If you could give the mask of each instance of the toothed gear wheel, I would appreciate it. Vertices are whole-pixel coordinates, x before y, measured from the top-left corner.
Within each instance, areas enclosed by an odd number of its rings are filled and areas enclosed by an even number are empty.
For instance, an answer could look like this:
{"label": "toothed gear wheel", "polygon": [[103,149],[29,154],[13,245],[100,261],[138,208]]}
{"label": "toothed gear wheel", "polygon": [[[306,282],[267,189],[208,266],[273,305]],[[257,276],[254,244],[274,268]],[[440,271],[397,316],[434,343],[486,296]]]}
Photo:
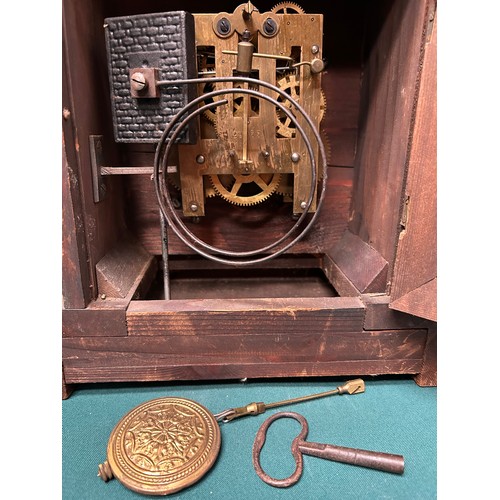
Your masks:
{"label": "toothed gear wheel", "polygon": [[[277,81],[277,87],[284,91],[294,100],[298,102],[300,97],[300,82],[295,73],[288,73],[278,80]],[[290,117],[289,117],[281,110],[277,108],[276,110],[277,118],[277,132],[279,136],[287,138],[293,138],[296,134],[296,128]],[[324,119],[327,105],[326,97],[323,91],[321,89],[320,108],[319,118],[320,122]],[[278,96],[277,100],[287,108],[287,109],[292,110],[292,105],[289,100],[285,100],[282,96]]]}
{"label": "toothed gear wheel", "polygon": [[248,206],[255,205],[264,201],[270,197],[276,190],[280,182],[281,175],[279,173],[273,174],[255,174],[219,175],[210,175],[210,179],[217,194],[227,201],[233,204],[243,206]]}
{"label": "toothed gear wheel", "polygon": [[167,175],[167,179],[170,185],[172,185],[176,190],[180,191],[181,189],[180,177],[178,172],[174,173],[175,174],[170,173]]}
{"label": "toothed gear wheel", "polygon": [[[243,95],[234,94],[233,101],[233,112],[234,116],[243,116],[244,110],[243,105],[244,99]],[[250,98],[249,114],[247,115],[250,117],[256,116],[258,113],[259,99],[248,95],[245,97]],[[252,90],[259,90],[258,86],[253,84],[249,84],[248,88]],[[236,88],[241,88],[241,85],[237,85]]]}
{"label": "toothed gear wheel", "polygon": [[278,195],[279,194],[282,195],[290,199],[290,201],[292,200],[293,192],[293,178],[294,178],[293,174],[287,174],[282,176],[280,183],[276,191]]}
{"label": "toothed gear wheel", "polygon": [[271,9],[271,12],[277,14],[304,14],[305,12],[303,8],[297,4],[293,2],[280,2]]}
{"label": "toothed gear wheel", "polygon": [[322,139],[326,154],[327,162],[329,165],[331,162],[331,147],[329,138],[326,131],[325,130],[321,130],[320,134]]}
{"label": "toothed gear wheel", "polygon": [[[206,72],[210,72],[215,70],[215,52],[207,51],[198,54],[198,68],[201,73]],[[198,85],[198,94],[201,95],[208,93],[215,90],[215,84],[211,82],[207,82]],[[206,110],[202,113],[208,120],[210,122],[214,124],[216,120],[215,110]],[[204,102],[207,104],[213,102],[213,98]],[[209,76],[216,76],[214,75],[206,75]]]}
{"label": "toothed gear wheel", "polygon": [[206,198],[211,198],[216,196],[217,194],[212,184],[209,179],[205,176],[203,177],[204,189],[204,193]]}
{"label": "toothed gear wheel", "polygon": [[320,95],[321,93],[320,112],[320,123],[322,122],[326,114],[327,106],[327,101],[326,96],[323,90],[321,89]]}
{"label": "toothed gear wheel", "polygon": [[[210,198],[216,196],[216,193],[212,185],[208,179],[204,176],[203,178],[204,192],[206,198]],[[180,177],[178,173],[173,174],[169,174],[167,178],[169,183],[173,186],[176,190],[181,191],[181,186]]]}
{"label": "toothed gear wheel", "polygon": [[[204,117],[208,119],[211,124],[215,124],[216,122],[216,109],[208,109],[203,112]],[[201,92],[203,94],[211,92],[215,90],[215,84],[210,82],[211,83],[208,82],[203,85]],[[204,101],[206,105],[207,104],[208,104],[215,101],[212,99],[211,99]]]}
{"label": "toothed gear wheel", "polygon": [[[243,96],[239,96],[235,93],[233,100],[233,112],[234,116],[243,116],[243,109],[242,105],[243,101]],[[216,128],[217,122],[217,118],[216,109],[212,110],[205,110],[203,114]],[[249,113],[249,117],[257,116],[258,112],[258,98],[251,98]],[[204,87],[203,93],[207,93],[215,90],[215,84],[207,82]],[[249,88],[253,90],[258,90],[258,86],[253,85],[249,85]],[[213,103],[213,100],[209,101]]]}

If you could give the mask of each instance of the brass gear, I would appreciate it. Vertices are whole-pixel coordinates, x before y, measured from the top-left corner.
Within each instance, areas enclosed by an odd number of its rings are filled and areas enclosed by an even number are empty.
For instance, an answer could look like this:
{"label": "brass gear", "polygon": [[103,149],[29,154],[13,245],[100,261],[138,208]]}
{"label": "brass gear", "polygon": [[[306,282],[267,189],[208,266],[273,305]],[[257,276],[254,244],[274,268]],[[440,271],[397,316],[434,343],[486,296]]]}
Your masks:
{"label": "brass gear", "polygon": [[320,108],[320,123],[322,122],[326,114],[327,106],[327,101],[326,96],[323,90],[321,88],[320,93],[321,97]]}
{"label": "brass gear", "polygon": [[[243,110],[242,106],[243,100],[243,96],[239,96],[236,94],[234,94],[233,103],[233,112],[234,116],[243,116]],[[217,131],[217,120],[216,109],[211,110],[205,110],[203,114],[215,127]],[[251,97],[251,101],[249,113],[248,117],[257,116],[258,112],[258,99]],[[204,84],[203,93],[207,93],[215,90],[215,84],[208,82]],[[258,86],[250,85],[249,88],[253,90],[258,90]]]}
{"label": "brass gear", "polygon": [[[206,198],[210,198],[216,196],[216,193],[212,185],[204,175],[203,180],[204,193]],[[169,183],[173,186],[176,190],[181,191],[181,185],[179,173],[169,174],[167,178]]]}
{"label": "brass gear", "polygon": [[[244,95],[233,94],[233,112],[234,116],[243,116],[243,103]],[[258,98],[251,96],[247,94],[246,97],[251,99],[250,100],[249,112],[248,117],[257,116],[258,112],[258,108],[259,102]],[[258,86],[251,84],[247,87],[251,90],[259,90]],[[236,88],[242,88],[239,84]]]}
{"label": "brass gear", "polygon": [[[287,73],[276,82],[277,87],[284,91],[295,101],[299,101],[300,93],[300,83],[295,73]],[[295,136],[295,128],[292,124],[292,120],[280,109],[276,109],[277,119],[277,134],[282,137],[291,138]],[[325,118],[327,104],[326,97],[322,89],[321,91],[320,104],[320,111],[319,118],[320,122]],[[277,100],[288,109],[291,110],[292,106],[290,101],[278,96]]]}
{"label": "brass gear", "polygon": [[[211,71],[215,70],[215,62],[212,62],[212,58],[215,58],[215,51],[213,54],[210,52],[203,53],[198,53],[198,69],[200,72]],[[204,83],[198,84],[198,93],[200,96],[211,91],[215,90],[215,84],[211,82]],[[214,124],[216,120],[215,109],[211,110],[204,110],[203,115],[212,124]],[[205,103],[213,102],[213,98],[212,100],[205,101]]]}
{"label": "brass gear", "polygon": [[212,184],[208,178],[206,177],[208,176],[203,176],[204,192],[206,198],[211,198],[216,196],[217,194]]}
{"label": "brass gear", "polygon": [[[329,166],[331,162],[331,146],[329,138],[327,133],[326,130],[320,130],[320,134],[324,147],[326,155],[327,163]],[[321,165],[320,167],[320,172],[321,170]]]}
{"label": "brass gear", "polygon": [[277,193],[289,199],[287,200],[292,202],[293,194],[293,174],[289,173],[291,174],[282,175],[280,183],[275,193]]}
{"label": "brass gear", "polygon": [[304,14],[305,12],[303,8],[299,5],[293,2],[284,1],[279,3],[273,7],[270,11],[276,14]]}
{"label": "brass gear", "polygon": [[210,179],[217,194],[227,201],[233,204],[243,206],[248,206],[255,205],[264,201],[270,197],[276,190],[280,182],[281,175],[279,173],[271,174],[262,174],[255,173],[251,174],[223,175],[209,175]]}
{"label": "brass gear", "polygon": [[[216,121],[216,108],[212,109],[208,109],[203,112],[203,116],[213,125],[215,125]],[[206,82],[202,87],[200,95],[211,92],[216,89],[215,88],[215,84],[210,82]],[[207,104],[213,102],[213,98],[208,101],[204,101],[206,105]]]}

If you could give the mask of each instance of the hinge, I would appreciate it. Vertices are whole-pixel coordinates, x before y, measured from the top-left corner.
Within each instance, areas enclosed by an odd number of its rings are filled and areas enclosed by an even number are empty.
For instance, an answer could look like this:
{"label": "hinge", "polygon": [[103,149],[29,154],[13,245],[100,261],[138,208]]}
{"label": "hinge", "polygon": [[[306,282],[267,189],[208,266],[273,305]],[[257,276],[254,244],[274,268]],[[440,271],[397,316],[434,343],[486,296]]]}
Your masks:
{"label": "hinge", "polygon": [[400,223],[402,229],[405,229],[406,227],[408,216],[409,201],[410,199],[409,195],[406,195],[404,200],[403,203],[402,213]]}
{"label": "hinge", "polygon": [[103,178],[101,174],[101,168],[103,165],[103,151],[102,142],[103,136],[99,135],[90,135],[89,138],[90,155],[92,174],[93,192],[94,202],[98,203],[104,199],[106,192],[106,186]]}
{"label": "hinge", "polygon": [[428,14],[427,18],[426,39],[426,43],[429,43],[432,35],[436,13],[436,1],[431,1],[429,4]]}

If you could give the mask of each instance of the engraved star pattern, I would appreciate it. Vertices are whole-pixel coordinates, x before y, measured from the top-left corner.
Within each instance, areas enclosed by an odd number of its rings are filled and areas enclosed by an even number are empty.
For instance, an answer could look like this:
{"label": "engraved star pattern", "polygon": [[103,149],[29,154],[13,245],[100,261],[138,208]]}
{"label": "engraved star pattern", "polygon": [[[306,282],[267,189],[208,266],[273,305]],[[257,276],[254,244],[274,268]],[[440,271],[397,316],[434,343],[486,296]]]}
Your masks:
{"label": "engraved star pattern", "polygon": [[202,420],[193,412],[187,408],[172,404],[166,404],[162,407],[146,411],[133,420],[125,435],[125,451],[129,459],[139,468],[152,472],[170,472],[182,466],[195,457],[203,443],[205,436],[205,432]]}

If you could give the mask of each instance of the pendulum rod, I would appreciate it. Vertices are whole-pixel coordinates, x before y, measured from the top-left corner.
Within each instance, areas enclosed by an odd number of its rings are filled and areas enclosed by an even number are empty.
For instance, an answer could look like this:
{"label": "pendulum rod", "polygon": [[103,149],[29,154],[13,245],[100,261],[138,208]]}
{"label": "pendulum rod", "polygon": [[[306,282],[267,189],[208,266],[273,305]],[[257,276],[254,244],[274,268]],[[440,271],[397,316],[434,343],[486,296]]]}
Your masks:
{"label": "pendulum rod", "polygon": [[264,413],[266,410],[278,407],[302,402],[333,395],[350,394],[350,395],[362,393],[365,391],[365,385],[362,379],[349,380],[343,385],[336,388],[336,389],[316,394],[304,396],[267,404],[260,402],[254,402],[242,407],[228,409],[214,415],[217,421],[228,422],[237,418],[248,415],[256,415]]}

